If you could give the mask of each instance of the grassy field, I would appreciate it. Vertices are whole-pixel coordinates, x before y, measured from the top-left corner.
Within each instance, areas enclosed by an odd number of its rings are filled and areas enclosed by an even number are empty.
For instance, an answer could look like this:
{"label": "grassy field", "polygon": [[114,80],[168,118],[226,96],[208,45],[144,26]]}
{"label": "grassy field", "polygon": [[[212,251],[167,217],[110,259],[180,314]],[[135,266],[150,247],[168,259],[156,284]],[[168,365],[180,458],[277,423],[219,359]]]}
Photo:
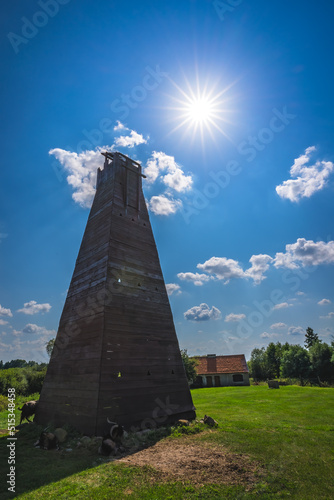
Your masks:
{"label": "grassy field", "polygon": [[[248,387],[199,389],[191,391],[199,419],[207,413],[219,422],[218,429],[206,430],[188,437],[175,430],[163,440],[171,448],[177,444],[186,444],[187,439],[209,448],[214,445],[223,451],[236,454],[259,466],[262,472],[249,490],[245,485],[213,484],[193,484],[185,478],[178,480],[166,478],[154,468],[154,462],[149,466],[130,466],[99,457],[95,449],[75,449],[75,438],[64,446],[62,451],[45,451],[33,448],[32,444],[38,437],[41,429],[33,424],[25,426],[17,433],[16,456],[16,497],[24,499],[64,498],[95,499],[121,499],[126,498],[151,499],[233,499],[264,498],[329,499],[334,498],[334,389],[290,386],[282,387],[278,390],[270,390],[265,386]],[[5,478],[9,468],[7,461],[8,451],[5,433],[0,440],[0,478]],[[2,479],[0,493],[1,499],[14,498],[14,494],[7,492],[5,483]],[[6,415],[3,411],[0,415],[0,427],[3,429]],[[158,436],[154,435],[145,439],[156,440]],[[71,447],[73,452],[66,452],[65,447]]]}

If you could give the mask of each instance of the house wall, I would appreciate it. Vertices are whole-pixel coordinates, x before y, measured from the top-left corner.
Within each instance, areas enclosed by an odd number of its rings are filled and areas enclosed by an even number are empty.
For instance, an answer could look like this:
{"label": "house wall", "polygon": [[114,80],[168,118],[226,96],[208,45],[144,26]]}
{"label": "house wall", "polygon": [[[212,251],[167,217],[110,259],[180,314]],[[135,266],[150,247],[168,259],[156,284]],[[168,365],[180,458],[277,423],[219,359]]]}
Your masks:
{"label": "house wall", "polygon": [[[230,386],[250,386],[249,377],[249,373],[234,373],[232,374],[218,374],[206,375],[198,374],[202,379],[202,386],[205,387]],[[234,381],[233,378],[234,375],[238,375],[243,377],[243,381]]]}

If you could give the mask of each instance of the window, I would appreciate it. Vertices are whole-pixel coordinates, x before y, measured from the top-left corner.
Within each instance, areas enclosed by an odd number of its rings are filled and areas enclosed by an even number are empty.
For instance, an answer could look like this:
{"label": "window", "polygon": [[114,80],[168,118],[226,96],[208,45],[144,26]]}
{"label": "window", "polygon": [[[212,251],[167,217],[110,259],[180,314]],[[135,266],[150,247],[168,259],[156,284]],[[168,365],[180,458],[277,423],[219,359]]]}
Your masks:
{"label": "window", "polygon": [[237,374],[233,375],[233,382],[243,382],[243,375],[241,374]]}

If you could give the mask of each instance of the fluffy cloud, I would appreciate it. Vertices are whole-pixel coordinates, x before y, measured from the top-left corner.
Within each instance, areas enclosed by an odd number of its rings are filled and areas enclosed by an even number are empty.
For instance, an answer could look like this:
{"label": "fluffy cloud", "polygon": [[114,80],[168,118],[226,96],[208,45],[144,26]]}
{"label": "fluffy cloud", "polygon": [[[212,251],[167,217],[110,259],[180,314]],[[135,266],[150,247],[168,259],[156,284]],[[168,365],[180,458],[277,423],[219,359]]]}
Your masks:
{"label": "fluffy cloud", "polygon": [[148,208],[156,215],[163,215],[167,216],[176,213],[182,206],[181,200],[177,200],[169,198],[165,195],[161,194],[161,195],[151,197],[150,201],[148,203]]}
{"label": "fluffy cloud", "polygon": [[254,255],[250,258],[249,262],[251,263],[251,268],[245,271],[245,276],[248,276],[253,279],[255,284],[259,284],[263,280],[265,279],[264,273],[269,269],[269,265],[274,259],[268,255],[264,254],[257,254],[259,255]]}
{"label": "fluffy cloud", "polygon": [[306,149],[304,154],[295,160],[290,170],[291,179],[285,181],[276,187],[277,194],[282,198],[286,198],[293,202],[298,202],[301,198],[310,197],[316,192],[324,188],[329,176],[332,172],[334,167],[334,163],[327,161],[316,161],[312,166],[305,166],[309,163],[311,154],[317,149],[313,146]]}
{"label": "fluffy cloud", "polygon": [[17,330],[13,330],[13,334],[16,335],[28,334],[29,335],[36,335],[36,334],[43,337],[51,337],[49,338],[55,337],[57,332],[54,330],[48,330],[44,327],[41,327],[35,324],[27,324],[23,329],[19,331]]}
{"label": "fluffy cloud", "polygon": [[273,258],[265,254],[258,254],[251,257],[249,261],[251,263],[251,267],[245,271],[243,270],[238,261],[232,259],[228,259],[224,257],[213,257],[202,264],[197,265],[198,268],[204,271],[215,275],[217,279],[224,280],[226,285],[232,277],[233,278],[253,279],[254,283],[258,284],[265,279],[264,273],[268,270],[270,264],[273,260]]}
{"label": "fluffy cloud", "polygon": [[276,304],[273,309],[276,310],[285,308],[292,307],[292,304],[288,304],[287,302],[283,302],[283,303]]}
{"label": "fluffy cloud", "polygon": [[193,273],[189,272],[183,273],[182,272],[177,274],[177,277],[181,280],[192,282],[194,285],[199,286],[203,285],[204,283],[208,281],[213,278],[205,274]]}
{"label": "fluffy cloud", "polygon": [[3,316],[12,317],[13,315],[10,309],[5,308],[0,305],[0,316]]}
{"label": "fluffy cloud", "polygon": [[[224,281],[224,284],[228,284],[231,279],[252,279],[255,284],[259,284],[266,278],[265,274],[272,264],[277,268],[297,269],[308,266],[334,263],[334,241],[325,242],[321,241],[317,242],[303,238],[299,238],[296,243],[286,245],[285,252],[277,252],[274,258],[266,254],[259,254],[251,256],[249,260],[251,267],[245,270],[243,269],[238,261],[224,257],[212,257],[203,263],[198,263],[197,268],[206,273],[212,278]],[[209,277],[204,274],[194,273],[179,273],[178,278],[192,281],[197,285],[201,285],[205,282],[209,281]],[[305,292],[297,292],[297,295],[305,295]],[[276,309],[284,306],[276,305]]]}
{"label": "fluffy cloud", "polygon": [[32,301],[25,303],[23,308],[17,311],[25,314],[30,315],[36,314],[40,312],[44,313],[45,312],[49,312],[52,306],[51,305],[47,303],[43,304],[39,304],[35,301],[32,300]]}
{"label": "fluffy cloud", "polygon": [[49,154],[54,156],[61,163],[68,175],[67,180],[68,184],[73,188],[73,192],[72,197],[74,201],[84,208],[90,208],[95,194],[95,190],[97,171],[98,167],[102,167],[101,152],[107,150],[109,151],[114,148],[109,146],[104,146],[104,147],[86,151],[79,154],[58,148],[53,149],[49,151]]}
{"label": "fluffy cloud", "polygon": [[177,295],[181,293],[180,288],[181,287],[177,284],[171,283],[170,284],[166,284],[166,289],[169,296],[173,295],[175,293]]}
{"label": "fluffy cloud", "polygon": [[318,305],[322,305],[320,306],[331,304],[331,301],[328,299],[325,298],[321,300],[318,303]]}
{"label": "fluffy cloud", "polygon": [[[121,136],[115,139],[115,144],[116,146],[132,148],[135,146],[142,144],[147,144],[147,140],[144,139],[143,135],[139,134],[135,131],[131,129],[130,134],[131,135],[125,136]],[[119,121],[119,125],[113,130],[121,130],[122,128],[118,128],[122,125]],[[123,129],[127,129],[124,126],[123,126]]]}
{"label": "fluffy cloud", "polygon": [[[84,208],[90,208],[95,194],[97,169],[102,166],[101,157],[101,152],[114,150],[116,146],[132,148],[137,145],[148,142],[143,136],[135,131],[128,128],[118,120],[113,130],[117,132],[122,131],[128,134],[115,138],[113,146],[106,146],[98,147],[94,150],[87,150],[79,154],[75,152],[68,151],[58,148],[50,150],[49,154],[54,156],[60,162],[67,174],[67,181],[73,190],[72,199]],[[152,197],[147,203],[148,208],[156,215],[163,215],[167,216],[173,214],[182,208],[182,200],[173,198],[172,191],[182,193],[191,189],[193,181],[191,175],[185,175],[181,167],[175,162],[174,157],[169,156],[162,152],[156,152],[154,151],[149,159],[143,173],[147,176],[147,182],[152,183],[159,177],[162,182],[166,187],[166,191],[162,194]]]}
{"label": "fluffy cloud", "polygon": [[227,322],[237,322],[247,317],[246,316],[245,314],[238,314],[230,313],[228,316],[227,314],[224,321]]}
{"label": "fluffy cloud", "polygon": [[309,266],[334,263],[334,241],[324,242],[323,241],[315,242],[312,240],[307,240],[304,238],[298,238],[296,243],[286,245],[286,253],[277,253],[274,262],[275,267],[282,267],[294,269],[304,266]]}
{"label": "fluffy cloud", "polygon": [[334,312],[329,312],[328,315],[324,316],[320,316],[321,319],[330,319],[334,318]]}
{"label": "fluffy cloud", "polygon": [[212,319],[215,320],[221,318],[221,311],[213,305],[211,309],[206,303],[203,303],[199,306],[195,306],[190,309],[184,313],[185,319],[195,321],[207,321]]}
{"label": "fluffy cloud", "polygon": [[0,325],[3,326],[9,323],[7,322],[9,321],[6,321],[2,319],[0,319]]}
{"label": "fluffy cloud", "polygon": [[295,327],[297,326],[290,326],[288,330],[288,335],[292,335],[294,336],[301,335],[305,335],[305,331],[301,326]]}
{"label": "fluffy cloud", "polygon": [[288,326],[284,323],[280,322],[276,323],[275,323],[270,326],[270,328],[275,330],[276,329],[282,329],[287,327]]}
{"label": "fluffy cloud", "polygon": [[264,333],[260,334],[260,337],[263,338],[272,338],[277,337],[277,334],[273,333],[263,332]]}
{"label": "fluffy cloud", "polygon": [[127,131],[131,133],[116,138],[114,144],[95,148],[95,150],[88,150],[78,153],[56,148],[50,150],[49,154],[54,156],[64,168],[67,174],[67,182],[73,189],[72,197],[74,201],[84,208],[90,208],[94,197],[96,183],[97,169],[102,167],[103,163],[101,156],[101,152],[114,150],[116,145],[118,146],[132,148],[136,145],[148,142],[142,135],[133,130],[128,129],[119,120],[113,131]]}
{"label": "fluffy cloud", "polygon": [[118,120],[117,119],[116,126],[114,126],[113,130],[116,131],[122,130],[126,131],[124,130],[129,130],[125,125]]}
{"label": "fluffy cloud", "polygon": [[227,284],[231,278],[242,278],[245,276],[243,270],[240,266],[238,262],[232,259],[228,259],[224,257],[213,257],[208,260],[202,264],[198,264],[197,268],[202,270],[208,273],[213,274],[219,279],[225,281],[225,284]]}
{"label": "fluffy cloud", "polygon": [[163,183],[170,188],[180,193],[191,189],[193,182],[191,175],[185,175],[182,169],[175,161],[174,157],[168,155],[162,152],[158,152],[154,151],[151,157],[148,161],[143,173],[147,176],[147,182],[152,183],[156,181],[159,176]]}

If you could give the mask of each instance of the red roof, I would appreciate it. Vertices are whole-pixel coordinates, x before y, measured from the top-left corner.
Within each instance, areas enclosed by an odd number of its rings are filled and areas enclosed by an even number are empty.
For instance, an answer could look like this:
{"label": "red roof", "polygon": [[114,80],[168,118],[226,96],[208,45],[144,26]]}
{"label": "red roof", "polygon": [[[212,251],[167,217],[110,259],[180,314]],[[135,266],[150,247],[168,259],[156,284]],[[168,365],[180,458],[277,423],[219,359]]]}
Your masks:
{"label": "red roof", "polygon": [[235,373],[248,373],[248,369],[244,354],[238,355],[230,355],[194,357],[198,362],[196,369],[199,375],[204,374]]}

